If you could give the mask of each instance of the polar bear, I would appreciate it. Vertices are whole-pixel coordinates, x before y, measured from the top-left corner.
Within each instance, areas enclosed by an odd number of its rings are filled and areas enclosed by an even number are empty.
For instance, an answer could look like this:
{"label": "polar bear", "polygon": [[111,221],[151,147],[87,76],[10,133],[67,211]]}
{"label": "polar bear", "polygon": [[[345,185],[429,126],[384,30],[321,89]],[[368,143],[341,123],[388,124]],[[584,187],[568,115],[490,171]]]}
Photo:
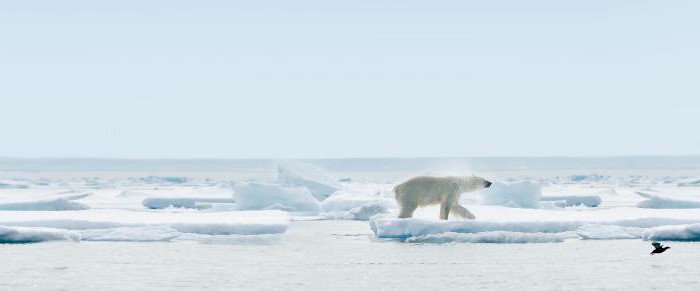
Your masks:
{"label": "polar bear", "polygon": [[457,177],[440,177],[418,176],[398,185],[394,188],[395,196],[397,202],[400,208],[399,218],[410,218],[418,206],[422,206],[436,204],[440,204],[440,219],[447,220],[451,210],[455,212],[458,216],[469,219],[474,219],[475,217],[471,212],[459,204],[459,200],[461,193],[470,192],[479,190],[490,187],[492,183],[480,177],[475,176]]}

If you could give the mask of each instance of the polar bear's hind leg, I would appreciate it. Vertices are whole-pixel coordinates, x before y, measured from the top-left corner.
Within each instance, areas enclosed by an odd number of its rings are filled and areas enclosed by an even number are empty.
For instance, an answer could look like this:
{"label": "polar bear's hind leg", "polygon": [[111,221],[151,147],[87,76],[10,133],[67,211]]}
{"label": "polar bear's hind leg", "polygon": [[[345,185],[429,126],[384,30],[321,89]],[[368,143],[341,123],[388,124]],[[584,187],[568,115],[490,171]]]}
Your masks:
{"label": "polar bear's hind leg", "polygon": [[454,211],[456,215],[461,217],[464,218],[473,220],[475,217],[470,211],[457,203],[453,203],[451,209],[452,207],[452,211]]}

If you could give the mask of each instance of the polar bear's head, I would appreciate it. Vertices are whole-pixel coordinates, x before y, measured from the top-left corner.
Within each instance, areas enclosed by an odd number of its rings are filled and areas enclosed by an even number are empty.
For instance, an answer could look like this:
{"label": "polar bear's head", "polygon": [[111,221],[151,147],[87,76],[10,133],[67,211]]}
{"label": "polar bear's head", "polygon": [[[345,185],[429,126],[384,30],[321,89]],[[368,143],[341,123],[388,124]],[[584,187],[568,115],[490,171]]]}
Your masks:
{"label": "polar bear's head", "polygon": [[489,188],[492,184],[491,182],[481,177],[475,176],[467,176],[465,177],[459,177],[459,181],[458,185],[460,192],[468,192],[477,191],[482,189]]}

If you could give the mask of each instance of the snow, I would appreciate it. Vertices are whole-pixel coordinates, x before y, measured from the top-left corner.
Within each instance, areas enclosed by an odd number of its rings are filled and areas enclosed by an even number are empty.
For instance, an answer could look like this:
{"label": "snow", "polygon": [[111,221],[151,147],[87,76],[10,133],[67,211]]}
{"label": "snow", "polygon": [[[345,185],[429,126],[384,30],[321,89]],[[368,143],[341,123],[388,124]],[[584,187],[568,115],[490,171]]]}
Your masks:
{"label": "snow", "polygon": [[487,189],[483,190],[482,201],[483,205],[499,205],[512,207],[533,208],[540,208],[539,200],[540,201],[542,185],[540,183],[528,181],[523,181],[521,182],[495,182]]}
{"label": "snow", "polygon": [[319,213],[321,209],[321,205],[307,188],[297,187],[284,187],[276,184],[257,182],[251,182],[249,183],[238,183],[234,185],[234,192],[233,196],[236,203],[236,210],[252,210],[275,209],[283,210],[293,212],[311,214],[311,215]]}
{"label": "snow", "polygon": [[9,243],[34,243],[38,242],[62,240],[75,241],[80,240],[80,235],[75,232],[64,230],[48,228],[32,227],[11,227],[0,225],[0,244]]}
{"label": "snow", "polygon": [[598,195],[592,196],[552,196],[548,195],[540,197],[540,201],[563,201],[562,206],[566,207],[583,205],[589,207],[596,207],[600,205],[603,200]]}
{"label": "snow", "polygon": [[635,193],[640,196],[646,198],[646,200],[642,201],[637,204],[637,207],[643,208],[664,209],[675,209],[696,208],[700,208],[700,200],[683,200],[665,197],[660,195],[647,192],[637,191]]}
{"label": "snow", "polygon": [[189,208],[194,209],[209,208],[210,204],[207,203],[234,203],[234,200],[230,198],[197,197],[150,197],[143,200],[142,205],[150,209],[162,209],[170,207],[181,208]]}
{"label": "snow", "polygon": [[342,186],[337,181],[337,180],[331,177],[325,172],[316,166],[304,163],[288,161],[290,162],[281,162],[278,166],[278,178],[277,182],[282,185],[289,186],[305,187],[309,189],[313,195],[317,200],[322,201],[333,193],[342,189]]}
{"label": "snow", "polygon": [[72,210],[83,210],[91,208],[86,204],[74,201],[84,198],[91,195],[90,193],[78,193],[58,197],[48,198],[42,198],[35,200],[20,200],[12,202],[0,202],[0,210],[11,211],[49,211]]}
{"label": "snow", "polygon": [[289,216],[283,211],[247,211],[225,212],[163,212],[141,211],[111,210],[93,210],[62,212],[42,212],[30,211],[16,212],[0,211],[0,225],[11,226],[42,227],[73,230],[110,229],[124,227],[146,227],[151,226],[168,227],[183,233],[193,233],[213,235],[225,235],[236,234],[247,235],[284,233],[287,229],[289,222]]}

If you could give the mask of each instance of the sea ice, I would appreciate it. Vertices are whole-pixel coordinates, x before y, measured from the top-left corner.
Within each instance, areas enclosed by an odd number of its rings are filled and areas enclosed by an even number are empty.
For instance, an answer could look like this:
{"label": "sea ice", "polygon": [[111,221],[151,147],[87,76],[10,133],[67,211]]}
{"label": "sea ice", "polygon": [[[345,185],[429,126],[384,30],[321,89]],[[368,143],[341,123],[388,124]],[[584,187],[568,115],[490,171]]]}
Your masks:
{"label": "sea ice", "polygon": [[78,233],[71,231],[59,229],[36,227],[9,227],[0,225],[0,243],[31,243],[47,241],[62,240],[76,241],[80,240],[80,236]]}
{"label": "sea ice", "polygon": [[661,241],[665,240],[670,241],[700,241],[700,223],[696,224],[682,225],[664,226],[652,228],[648,230],[644,233],[644,239],[648,240]]}
{"label": "sea ice", "polygon": [[592,196],[578,196],[572,195],[562,196],[556,195],[558,196],[552,196],[548,195],[540,197],[540,201],[563,201],[562,205],[565,207],[576,206],[583,205],[589,207],[597,207],[602,201],[601,197],[596,195]]}
{"label": "sea ice", "polygon": [[666,209],[679,209],[696,208],[700,208],[700,201],[686,200],[676,199],[662,196],[655,194],[640,191],[636,191],[635,194],[648,199],[638,203],[637,207],[643,208]]}
{"label": "sea ice", "polygon": [[524,182],[513,182],[509,183],[495,182],[487,189],[483,190],[482,203],[485,205],[503,205],[511,207],[534,208],[539,208],[540,206],[541,189],[542,187],[540,183],[526,181]]}
{"label": "sea ice", "polygon": [[10,181],[0,181],[0,189],[26,189],[30,187],[27,184]]}
{"label": "sea ice", "polygon": [[164,241],[169,241],[178,237],[181,233],[177,231],[177,230],[167,226],[143,226],[139,227],[124,227],[101,229],[95,229],[81,230],[77,231],[80,235],[81,240],[88,241],[122,241],[141,242]]}
{"label": "sea ice", "polygon": [[557,233],[528,233],[504,231],[487,231],[489,232],[471,233],[461,233],[451,232],[436,234],[431,234],[407,238],[404,242],[413,243],[449,243],[453,242],[464,243],[547,243],[562,242],[567,239],[576,238],[578,237],[571,232]]}
{"label": "sea ice", "polygon": [[8,202],[0,202],[0,210],[11,211],[49,211],[72,210],[85,210],[91,208],[86,204],[74,201],[84,198],[91,195],[91,193],[78,193],[76,194],[64,195],[59,197],[39,198],[32,200],[23,200]]}
{"label": "sea ice", "polygon": [[283,187],[276,184],[256,182],[240,183],[234,185],[234,191],[233,195],[236,205],[236,210],[252,210],[275,209],[308,214],[316,214],[320,212],[321,206],[308,189],[301,187]]}
{"label": "sea ice", "polygon": [[302,186],[308,188],[317,200],[322,201],[333,193],[342,189],[340,183],[331,177],[322,170],[315,166],[309,164],[298,162],[281,162],[278,166],[278,183],[282,185],[291,186]]}
{"label": "sea ice", "polygon": [[207,208],[205,203],[234,203],[234,199],[228,198],[199,197],[198,197],[151,197],[143,199],[142,205],[150,209],[162,209],[170,207],[180,208],[184,208],[201,209],[197,207]]}
{"label": "sea ice", "polygon": [[396,203],[394,199],[376,195],[368,195],[343,191],[337,191],[321,203],[323,210],[327,212],[334,211],[344,211],[370,204],[382,205],[386,208],[396,208]]}
{"label": "sea ice", "polygon": [[288,227],[290,218],[287,213],[280,211],[246,211],[224,212],[166,212],[146,211],[106,210],[64,211],[39,212],[31,211],[14,212],[4,211],[0,212],[0,225],[13,226],[40,227],[74,230],[109,229],[124,227],[144,227],[151,226],[169,227],[183,233],[192,233],[216,235],[240,234],[244,235],[284,233]]}

